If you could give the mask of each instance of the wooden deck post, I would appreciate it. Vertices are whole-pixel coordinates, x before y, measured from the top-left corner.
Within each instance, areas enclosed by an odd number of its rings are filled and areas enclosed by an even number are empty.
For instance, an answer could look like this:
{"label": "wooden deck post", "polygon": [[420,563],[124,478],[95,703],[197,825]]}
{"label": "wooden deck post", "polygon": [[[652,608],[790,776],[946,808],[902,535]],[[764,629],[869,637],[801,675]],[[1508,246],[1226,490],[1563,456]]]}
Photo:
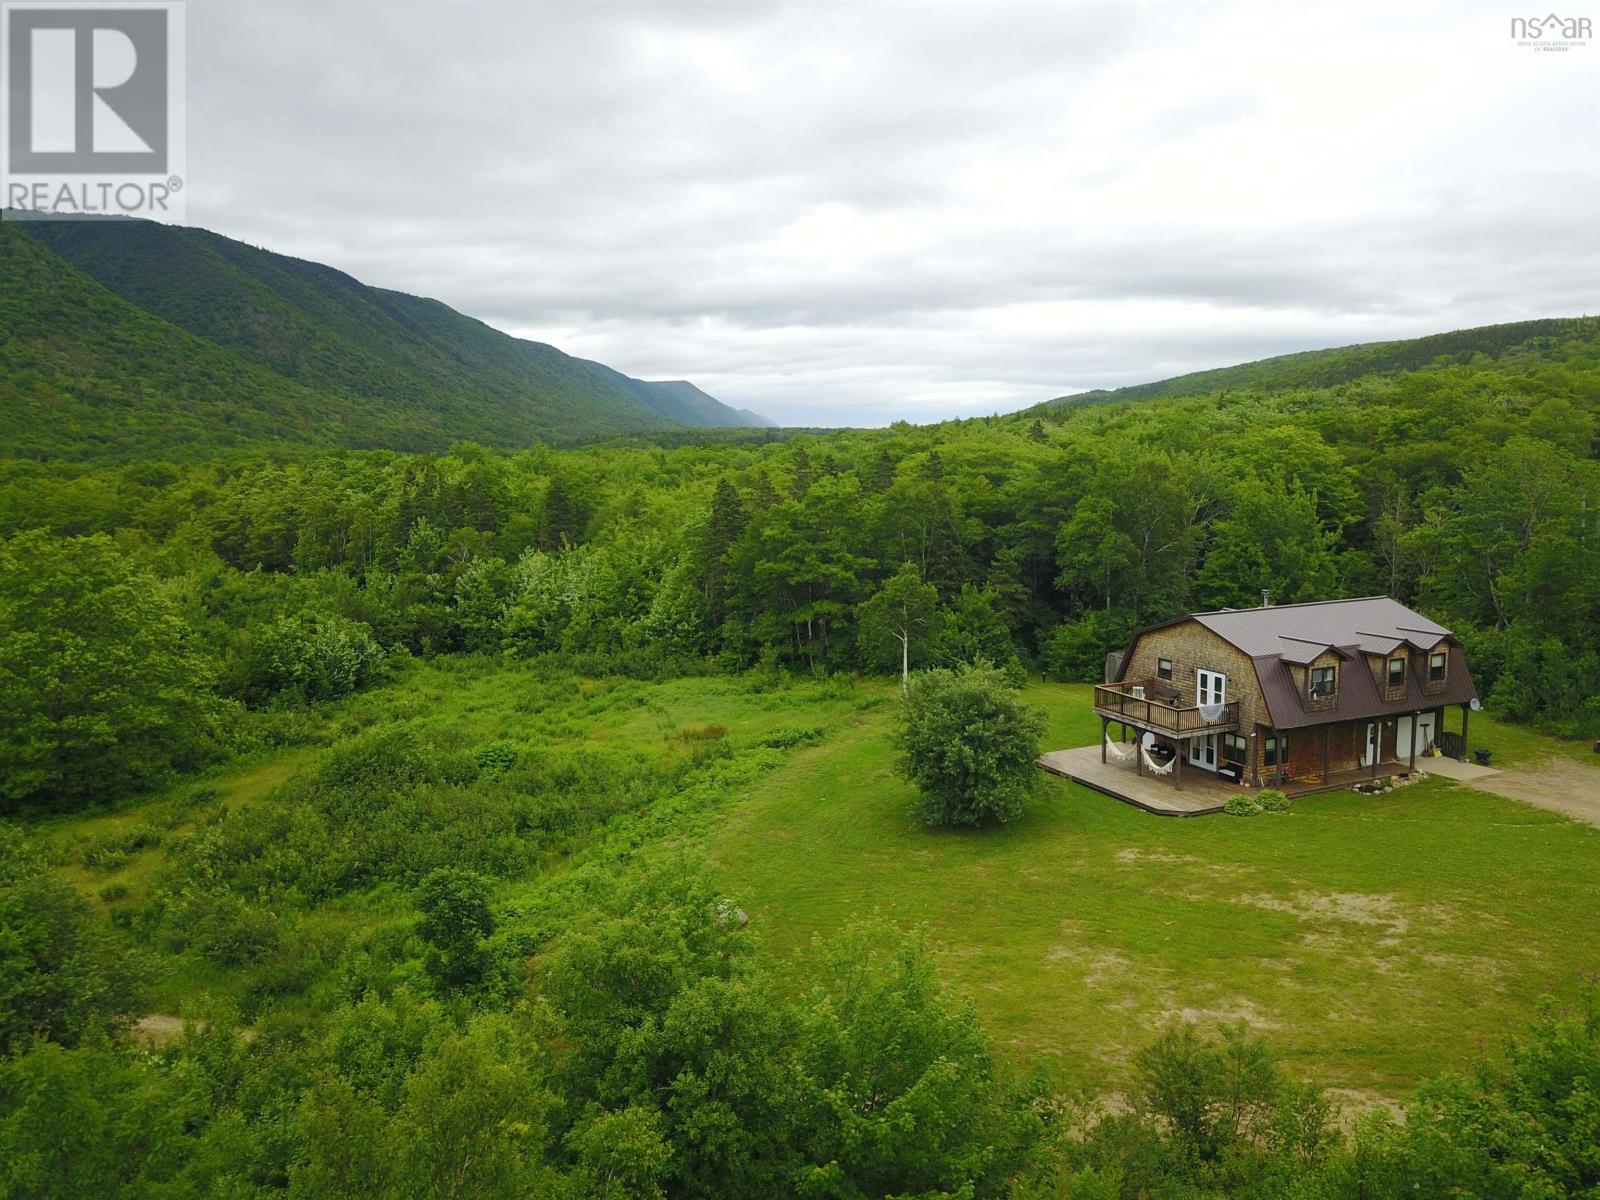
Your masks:
{"label": "wooden deck post", "polygon": [[1468,742],[1468,730],[1470,715],[1470,707],[1468,703],[1461,704],[1462,712],[1462,752],[1461,761],[1466,762],[1470,760],[1470,750]]}
{"label": "wooden deck post", "polygon": [[1286,753],[1285,740],[1281,731],[1275,728],[1273,732],[1275,742],[1277,763],[1276,764],[1275,780],[1281,789],[1285,779]]}
{"label": "wooden deck post", "polygon": [[1136,727],[1135,731],[1134,754],[1136,776],[1142,776],[1142,741],[1143,735]]}
{"label": "wooden deck post", "polygon": [[1100,747],[1101,760],[1103,765],[1107,763],[1107,747],[1109,718],[1102,716],[1102,737]]}
{"label": "wooden deck post", "polygon": [[1174,741],[1175,756],[1174,761],[1174,774],[1175,790],[1182,790],[1183,758],[1182,748],[1184,743],[1180,741]]}

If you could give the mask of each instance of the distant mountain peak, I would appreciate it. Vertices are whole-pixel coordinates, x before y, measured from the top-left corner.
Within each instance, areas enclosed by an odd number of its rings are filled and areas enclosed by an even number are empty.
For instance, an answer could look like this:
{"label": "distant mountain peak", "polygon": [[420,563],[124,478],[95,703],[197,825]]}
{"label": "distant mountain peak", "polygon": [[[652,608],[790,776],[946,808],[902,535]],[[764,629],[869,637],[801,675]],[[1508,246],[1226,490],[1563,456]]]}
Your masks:
{"label": "distant mountain peak", "polygon": [[[36,447],[12,447],[12,453],[64,453],[63,432],[37,407],[40,393],[70,397],[72,435],[82,453],[149,453],[162,447],[162,426],[206,431],[201,442],[239,446],[257,440],[432,451],[465,440],[501,447],[661,430],[769,425],[765,419],[728,407],[688,381],[648,382],[501,332],[434,299],[369,286],[336,268],[259,249],[202,229],[127,219],[0,222],[0,284],[25,313],[33,290],[53,315],[49,339],[23,340],[9,330],[5,348],[10,378],[0,395],[39,420]],[[164,363],[116,354],[114,345],[163,343],[187,348]],[[96,361],[92,387],[72,378],[67,359]],[[74,337],[85,345],[68,354]]]}

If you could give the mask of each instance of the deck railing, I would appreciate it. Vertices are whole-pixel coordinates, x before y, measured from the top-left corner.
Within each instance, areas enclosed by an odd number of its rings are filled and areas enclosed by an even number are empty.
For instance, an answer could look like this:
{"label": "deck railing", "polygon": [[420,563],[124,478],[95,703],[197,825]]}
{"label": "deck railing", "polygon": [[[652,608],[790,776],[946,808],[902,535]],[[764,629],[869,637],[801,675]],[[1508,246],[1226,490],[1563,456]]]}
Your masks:
{"label": "deck railing", "polygon": [[[1234,702],[1224,703],[1215,720],[1207,720],[1198,706],[1179,706],[1152,697],[1153,685],[1149,683],[1121,683],[1095,686],[1093,707],[1102,715],[1155,731],[1181,735],[1201,734],[1232,729],[1238,725],[1238,708]],[[1144,691],[1142,697],[1135,692],[1136,687]]]}

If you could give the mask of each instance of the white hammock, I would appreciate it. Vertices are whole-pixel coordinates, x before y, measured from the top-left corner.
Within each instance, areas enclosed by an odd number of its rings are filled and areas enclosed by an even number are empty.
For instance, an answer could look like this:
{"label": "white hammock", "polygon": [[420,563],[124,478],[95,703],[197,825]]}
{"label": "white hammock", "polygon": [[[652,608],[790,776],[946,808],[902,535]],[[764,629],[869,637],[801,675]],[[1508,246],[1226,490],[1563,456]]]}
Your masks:
{"label": "white hammock", "polygon": [[1106,746],[1111,755],[1119,762],[1126,762],[1133,757],[1134,751],[1131,747],[1126,749],[1119,744],[1111,740],[1108,734],[1105,739]]}
{"label": "white hammock", "polygon": [[1163,766],[1156,763],[1147,750],[1141,747],[1140,752],[1147,770],[1153,775],[1162,776],[1172,773],[1177,763],[1177,756],[1175,755]]}
{"label": "white hammock", "polygon": [[1226,703],[1204,704],[1198,704],[1198,709],[1201,716],[1208,724],[1218,722],[1226,711]]}

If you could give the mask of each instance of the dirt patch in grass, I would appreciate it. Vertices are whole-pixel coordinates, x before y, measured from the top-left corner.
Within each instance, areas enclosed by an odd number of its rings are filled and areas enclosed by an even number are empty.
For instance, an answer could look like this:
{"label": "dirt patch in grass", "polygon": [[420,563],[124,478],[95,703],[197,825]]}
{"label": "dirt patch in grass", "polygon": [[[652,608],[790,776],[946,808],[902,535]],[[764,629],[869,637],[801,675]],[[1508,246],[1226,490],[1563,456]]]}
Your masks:
{"label": "dirt patch in grass", "polygon": [[[1238,903],[1272,911],[1288,913],[1308,922],[1337,922],[1367,926],[1382,931],[1378,944],[1392,945],[1399,942],[1412,927],[1412,916],[1390,895],[1347,892],[1321,892],[1302,891],[1289,898],[1260,894],[1245,895],[1237,898]],[[1436,924],[1442,914],[1431,911],[1425,915]]]}
{"label": "dirt patch in grass", "polygon": [[[131,1027],[130,1034],[134,1040],[150,1046],[163,1047],[176,1041],[182,1036],[186,1023],[183,1018],[172,1014],[154,1013],[141,1018]],[[238,1034],[243,1041],[252,1041],[256,1035],[253,1029],[239,1029]],[[196,1028],[205,1028],[205,1022],[195,1022]]]}
{"label": "dirt patch in grass", "polygon": [[1553,756],[1536,768],[1523,768],[1508,770],[1470,782],[1468,786],[1566,815],[1600,827],[1600,768]]}
{"label": "dirt patch in grass", "polygon": [[1194,863],[1202,861],[1198,856],[1157,851],[1149,851],[1138,848],[1129,848],[1118,852],[1115,856],[1119,862],[1130,863]]}
{"label": "dirt patch in grass", "polygon": [[1221,1000],[1214,1004],[1203,1007],[1189,1006],[1165,1009],[1162,1015],[1168,1021],[1178,1020],[1208,1028],[1236,1025],[1242,1023],[1257,1031],[1279,1028],[1281,1023],[1267,1015],[1249,999],[1244,997],[1235,997]]}
{"label": "dirt patch in grass", "polygon": [[1391,1097],[1368,1088],[1325,1088],[1325,1094],[1333,1106],[1336,1124],[1347,1134],[1372,1112],[1380,1110],[1395,1120],[1404,1120],[1405,1112],[1404,1106]]}
{"label": "dirt patch in grass", "polygon": [[1116,951],[1092,949],[1086,946],[1058,945],[1047,950],[1046,959],[1049,963],[1072,962],[1081,968],[1083,985],[1088,989],[1120,985],[1134,973],[1135,965],[1130,958]]}

